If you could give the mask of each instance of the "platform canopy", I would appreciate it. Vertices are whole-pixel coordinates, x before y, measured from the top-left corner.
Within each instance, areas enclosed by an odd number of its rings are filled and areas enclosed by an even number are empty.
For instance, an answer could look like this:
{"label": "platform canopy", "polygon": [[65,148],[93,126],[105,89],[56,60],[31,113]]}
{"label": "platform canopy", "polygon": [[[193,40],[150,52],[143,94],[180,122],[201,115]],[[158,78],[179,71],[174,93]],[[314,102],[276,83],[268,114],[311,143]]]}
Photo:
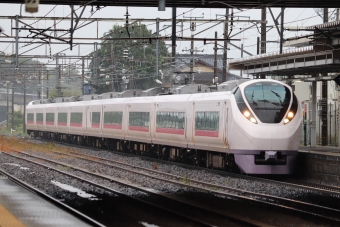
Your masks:
{"label": "platform canopy", "polygon": [[[159,2],[165,3],[166,7],[199,8],[251,8],[274,7],[311,8],[336,8],[340,7],[340,0],[322,0],[324,1],[316,0],[216,0],[218,1],[212,0],[211,1],[205,0],[138,0],[126,0],[122,1],[108,0],[90,0],[86,1],[80,0],[40,0],[40,4],[65,5],[82,5],[87,4],[91,5],[108,6],[123,6],[146,7],[158,7]],[[24,0],[0,0],[0,3],[9,3],[20,4],[24,3]]]}

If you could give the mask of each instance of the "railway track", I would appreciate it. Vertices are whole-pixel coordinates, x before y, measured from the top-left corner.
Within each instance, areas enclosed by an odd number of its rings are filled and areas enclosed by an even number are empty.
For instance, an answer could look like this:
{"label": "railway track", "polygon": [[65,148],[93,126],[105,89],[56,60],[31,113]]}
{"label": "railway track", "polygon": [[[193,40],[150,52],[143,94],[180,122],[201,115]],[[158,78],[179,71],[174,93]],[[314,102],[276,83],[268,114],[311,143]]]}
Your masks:
{"label": "railway track", "polygon": [[[117,161],[105,159],[99,157],[81,154],[68,154],[56,152],[51,152],[57,155],[65,157],[63,158],[76,159],[81,159],[88,162],[104,165],[110,168],[114,168],[120,171],[127,171],[131,173],[159,180],[167,183],[176,184],[176,185],[206,192],[220,196],[231,197],[240,200],[247,200],[248,202],[264,204],[282,208],[283,209],[293,211],[297,211],[301,213],[315,216],[338,222],[340,221],[338,218],[340,213],[340,210],[330,208],[300,201],[263,194],[242,190],[220,185],[190,179],[186,179],[185,183],[182,182],[182,176],[175,175],[141,167],[131,165]],[[80,168],[64,162],[57,162],[48,158],[44,158],[24,152],[18,152],[23,155],[38,159],[58,165],[62,165],[75,170],[88,173],[88,172]],[[110,177],[104,177],[105,179],[113,181]],[[93,173],[89,173],[98,177],[103,177]],[[308,190],[312,190],[309,187]],[[268,180],[272,182],[274,181]]]}
{"label": "railway track", "polygon": [[0,175],[4,175],[17,184],[25,188],[43,198],[43,199],[48,201],[61,208],[67,212],[75,216],[92,226],[99,227],[103,227],[105,226],[86,215],[77,210],[58,200],[52,197],[40,190],[25,182],[24,181],[17,178],[0,168]]}
{"label": "railway track", "polygon": [[[180,163],[173,162],[142,156],[143,160],[144,159],[156,162],[176,165],[191,169],[204,170],[216,174],[229,177],[233,177],[260,182],[282,186],[290,188],[297,188],[304,192],[311,192],[326,193],[330,195],[335,197],[340,198],[340,188],[338,187],[307,182],[305,181],[300,181],[295,179],[281,180],[275,180],[264,178],[257,177],[230,172],[204,168]],[[72,144],[62,142],[58,142],[52,141],[55,143],[78,148],[84,148],[94,150],[104,150],[97,148],[91,148],[84,146]],[[141,157],[141,156],[127,153],[114,151],[109,151],[116,154],[132,156],[137,157]],[[51,142],[50,140],[40,139],[41,141]],[[108,160],[111,162],[115,162],[114,160]],[[134,168],[138,168],[137,166],[133,166]],[[102,159],[96,156],[95,158]],[[150,169],[145,170],[150,172]],[[129,164],[123,163],[127,166]],[[119,162],[115,163],[119,164]]]}
{"label": "railway track", "polygon": [[302,187],[311,188],[314,190],[317,190],[322,192],[326,192],[336,197],[340,198],[340,187],[330,185],[320,184],[315,183],[302,180],[292,179],[286,179],[282,181],[285,183],[296,185],[298,185]]}
{"label": "railway track", "polygon": [[[107,187],[84,178],[84,177],[75,176],[74,174],[58,169],[61,165],[62,166],[73,171],[79,172],[86,174],[125,186],[153,196],[162,198],[157,200],[156,204],[142,198],[130,197],[134,199],[152,206],[154,206],[165,211],[189,220],[201,226],[221,226],[227,220],[237,226],[271,226],[269,225],[245,218],[247,217],[231,214],[227,214],[215,209],[205,207],[192,201],[188,201],[182,198],[162,192],[128,182],[125,180],[115,178],[108,175],[95,173],[82,168],[65,163],[59,162],[29,154],[25,152],[17,152],[18,155],[3,153],[2,154],[18,159],[38,165],[45,168],[77,179],[102,189],[115,193],[119,193],[117,190]],[[194,213],[200,214],[201,212],[191,212],[198,210],[202,211],[206,214],[205,218],[201,215],[194,215]],[[166,208],[169,201],[173,204],[176,203],[176,207]],[[55,167],[41,163],[46,162],[56,166]],[[30,160],[21,156],[31,157]],[[124,194],[119,195],[128,196]],[[31,159],[35,159],[35,161],[31,160]],[[186,213],[185,211],[191,211]]]}

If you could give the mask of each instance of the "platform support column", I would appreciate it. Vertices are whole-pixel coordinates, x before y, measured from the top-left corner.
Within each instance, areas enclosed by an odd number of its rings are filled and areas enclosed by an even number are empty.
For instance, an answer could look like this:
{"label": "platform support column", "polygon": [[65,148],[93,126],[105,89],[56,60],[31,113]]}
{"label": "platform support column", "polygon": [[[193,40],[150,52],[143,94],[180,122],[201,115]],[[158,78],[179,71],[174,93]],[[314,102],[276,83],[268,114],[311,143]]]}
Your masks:
{"label": "platform support column", "polygon": [[[322,111],[321,116],[322,120],[321,135],[322,140],[321,143],[322,146],[326,146],[327,145],[328,131],[328,127],[327,114],[328,110],[327,102],[328,86],[327,81],[322,81],[322,90],[321,105]],[[323,74],[323,76],[327,76],[327,74]]]}
{"label": "platform support column", "polygon": [[317,104],[316,100],[317,92],[317,82],[315,81],[313,82],[312,83],[312,101],[311,106],[312,112],[312,116],[310,128],[311,132],[311,147],[316,147],[316,116]]}

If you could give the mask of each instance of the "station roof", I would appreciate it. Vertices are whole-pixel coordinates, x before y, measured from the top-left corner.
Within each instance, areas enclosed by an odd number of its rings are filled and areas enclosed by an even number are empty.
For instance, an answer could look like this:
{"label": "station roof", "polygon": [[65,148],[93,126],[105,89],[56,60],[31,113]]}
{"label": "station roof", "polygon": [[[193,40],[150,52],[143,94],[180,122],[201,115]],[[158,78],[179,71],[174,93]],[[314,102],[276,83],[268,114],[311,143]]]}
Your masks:
{"label": "station roof", "polygon": [[[173,7],[190,8],[194,7],[199,8],[224,8],[228,7],[231,8],[252,8],[275,7],[285,7],[308,8],[336,8],[340,7],[340,1],[336,0],[322,0],[324,1],[316,0],[210,0],[212,1],[204,0],[164,0],[166,3],[166,7]],[[82,5],[87,4],[91,5],[108,6],[124,6],[147,7],[158,7],[158,0],[127,0],[123,1],[101,0],[92,1],[90,0],[66,0],[68,1],[60,0],[40,0],[40,4],[65,5]],[[25,2],[22,0],[0,0],[0,3],[8,3],[21,4]]]}

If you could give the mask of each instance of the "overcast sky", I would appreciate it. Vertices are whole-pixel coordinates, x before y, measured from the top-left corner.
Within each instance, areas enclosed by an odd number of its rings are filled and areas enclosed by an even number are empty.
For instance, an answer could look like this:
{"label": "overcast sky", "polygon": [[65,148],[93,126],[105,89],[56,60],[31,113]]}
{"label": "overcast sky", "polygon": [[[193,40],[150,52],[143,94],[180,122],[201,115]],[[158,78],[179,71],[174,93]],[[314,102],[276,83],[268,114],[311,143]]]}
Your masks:
{"label": "overcast sky", "polygon": [[[285,11],[285,26],[308,26],[322,23],[322,18],[318,16],[314,9],[299,8],[297,9],[287,8]],[[177,18],[180,19],[184,17],[201,17],[204,12],[204,19],[214,19],[223,17],[218,15],[224,15],[226,10],[222,9],[196,8],[198,9],[177,8]],[[42,16],[61,17],[70,15],[70,6],[39,5],[39,12],[33,14],[25,12],[25,6],[22,7],[22,16],[33,16],[38,17]],[[157,17],[164,19],[168,19],[172,17],[172,9],[167,7],[165,12],[161,12],[156,8],[141,8],[129,7],[129,13],[131,18],[146,18],[153,19]],[[90,12],[91,8],[89,5],[85,10],[83,18],[125,18],[126,7],[106,7],[96,11],[92,16]],[[239,46],[244,43],[245,50],[256,55],[256,37],[260,36],[258,29],[255,27],[241,33],[233,38],[241,39],[241,41],[233,41],[233,44]],[[64,53],[67,55],[85,55],[93,52],[93,45],[82,45],[80,47],[74,47],[73,51],[69,50],[68,45],[51,45],[51,51],[52,55],[65,49]],[[24,44],[19,44],[19,54],[42,54],[49,53],[49,48],[46,44],[42,47],[33,50],[29,50],[38,45],[30,45],[25,47]],[[74,32],[74,37],[96,37],[97,30],[95,22]],[[14,16],[20,13],[20,5],[12,4],[0,4],[2,16]],[[235,16],[249,16],[249,20],[261,20],[261,9],[254,9],[241,11],[234,9]],[[202,37],[213,38],[216,30],[220,39],[223,38],[223,23],[210,29],[195,37]],[[203,42],[195,42],[195,46],[206,54],[213,54],[213,45],[203,45]],[[98,29],[99,36],[101,36],[114,25],[110,22],[100,22]],[[268,27],[267,40],[274,41],[279,41],[279,36],[276,29]],[[190,42],[186,41],[184,42],[177,41],[177,52],[181,54],[188,53],[181,51],[186,48],[190,49]],[[0,20],[0,26],[4,28],[6,35],[11,33],[11,20]],[[250,23],[234,23],[232,35],[251,25]],[[240,58],[240,50],[231,46],[227,56],[230,58]],[[0,43],[0,50],[8,54],[12,54],[13,46],[5,43]],[[38,28],[45,28],[51,26],[54,22],[42,20],[32,26]],[[279,51],[279,43],[267,43],[267,52]],[[205,24],[197,23],[197,27],[195,33],[199,32],[215,24],[212,23]],[[70,22],[62,21],[57,26],[58,29],[70,29]],[[285,32],[283,37],[287,38],[307,33],[305,32]],[[189,23],[184,23],[184,36],[190,36]],[[274,24],[267,8],[267,27]],[[156,27],[155,23],[148,23],[148,29],[155,31]],[[281,8],[272,8],[275,18],[279,13]],[[161,32],[161,35],[171,35],[171,28]],[[26,31],[21,31],[19,36],[26,36],[30,34]],[[164,25],[170,25],[170,22],[160,24],[161,30]],[[23,20],[31,25],[34,21]],[[330,17],[333,18],[332,9],[330,9]],[[9,40],[1,37],[0,41]],[[73,42],[80,42],[78,39]],[[79,7],[75,5],[75,10]],[[177,26],[177,30],[182,29]],[[95,41],[88,41],[87,42],[92,43]],[[219,43],[223,46],[223,41]],[[218,51],[221,55],[222,50]],[[15,25],[13,20],[13,26]]]}

